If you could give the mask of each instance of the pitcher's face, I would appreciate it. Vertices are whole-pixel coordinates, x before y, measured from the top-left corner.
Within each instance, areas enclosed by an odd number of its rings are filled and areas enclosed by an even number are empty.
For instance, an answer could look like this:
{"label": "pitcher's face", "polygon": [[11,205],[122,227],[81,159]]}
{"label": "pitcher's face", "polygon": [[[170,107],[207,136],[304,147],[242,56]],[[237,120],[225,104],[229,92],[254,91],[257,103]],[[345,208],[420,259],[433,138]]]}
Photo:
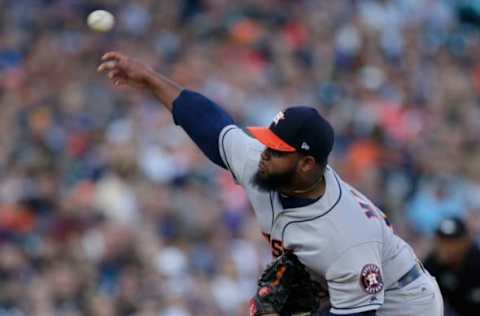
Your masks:
{"label": "pitcher's face", "polygon": [[259,162],[257,171],[252,178],[251,181],[257,188],[263,191],[274,191],[283,188],[287,188],[292,186],[293,181],[297,174],[298,164],[302,156],[295,152],[285,152],[277,151],[267,148],[261,153],[261,158]]}

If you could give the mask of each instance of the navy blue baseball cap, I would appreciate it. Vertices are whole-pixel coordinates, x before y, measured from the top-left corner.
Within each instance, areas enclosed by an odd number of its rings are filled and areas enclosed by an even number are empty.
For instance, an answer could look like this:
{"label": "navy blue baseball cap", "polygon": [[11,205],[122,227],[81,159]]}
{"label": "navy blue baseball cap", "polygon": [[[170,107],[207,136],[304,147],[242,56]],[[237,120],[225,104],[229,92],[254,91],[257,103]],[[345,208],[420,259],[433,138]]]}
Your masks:
{"label": "navy blue baseball cap", "polygon": [[259,141],[267,147],[277,151],[288,152],[301,152],[312,156],[322,162],[326,162],[334,144],[334,130],[328,121],[322,117],[315,108],[302,106],[292,107],[278,113],[269,127],[248,127],[249,132]]}

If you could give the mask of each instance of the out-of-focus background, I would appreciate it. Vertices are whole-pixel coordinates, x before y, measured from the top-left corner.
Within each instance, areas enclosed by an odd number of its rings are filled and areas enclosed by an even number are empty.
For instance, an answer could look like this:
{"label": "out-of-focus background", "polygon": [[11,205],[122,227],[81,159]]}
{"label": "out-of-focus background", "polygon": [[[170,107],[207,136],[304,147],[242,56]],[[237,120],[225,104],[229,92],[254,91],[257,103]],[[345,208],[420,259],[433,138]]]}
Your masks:
{"label": "out-of-focus background", "polygon": [[[258,275],[271,256],[241,188],[235,185],[228,174],[208,161],[152,97],[131,90],[115,88],[95,70],[103,53],[116,49],[144,61],[189,88],[200,91],[226,108],[240,125],[268,124],[277,111],[291,105],[315,105],[332,123],[338,133],[331,163],[343,177],[367,195],[389,215],[397,233],[411,243],[421,259],[431,251],[436,227],[441,219],[456,215],[466,220],[473,238],[480,232],[480,45],[478,1],[430,0],[234,0],[127,0],[0,0],[0,315],[158,315],[167,316],[220,315],[244,315]],[[115,14],[117,23],[111,32],[96,33],[86,27],[86,15],[94,9],[106,9]]]}

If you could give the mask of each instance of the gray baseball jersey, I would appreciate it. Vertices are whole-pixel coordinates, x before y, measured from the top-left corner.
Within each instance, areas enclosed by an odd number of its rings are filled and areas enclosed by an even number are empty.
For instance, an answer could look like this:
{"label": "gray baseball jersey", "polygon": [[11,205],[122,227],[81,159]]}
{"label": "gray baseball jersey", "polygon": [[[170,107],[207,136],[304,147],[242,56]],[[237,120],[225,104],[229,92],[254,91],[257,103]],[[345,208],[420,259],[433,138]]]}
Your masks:
{"label": "gray baseball jersey", "polygon": [[229,125],[222,130],[219,139],[219,147],[222,158],[238,183],[244,187],[254,209],[263,234],[269,240],[274,256],[280,255],[284,249],[292,249],[309,270],[312,276],[328,288],[331,312],[337,314],[349,314],[381,308],[385,299],[385,290],[390,288],[397,280],[416,264],[417,260],[412,248],[394,233],[383,213],[367,198],[340,178],[331,167],[327,166],[325,174],[326,190],[323,196],[312,204],[297,208],[283,209],[277,192],[260,192],[250,182],[253,175],[257,170],[261,153],[265,147],[256,140],[250,137],[237,126]]}

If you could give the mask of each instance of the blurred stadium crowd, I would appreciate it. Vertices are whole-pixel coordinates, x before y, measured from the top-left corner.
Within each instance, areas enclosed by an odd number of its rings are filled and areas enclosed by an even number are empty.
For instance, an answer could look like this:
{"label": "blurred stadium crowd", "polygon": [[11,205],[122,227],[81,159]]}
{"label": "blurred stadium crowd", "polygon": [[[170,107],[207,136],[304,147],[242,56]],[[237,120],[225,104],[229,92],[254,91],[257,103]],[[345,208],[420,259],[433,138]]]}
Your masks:
{"label": "blurred stadium crowd", "polygon": [[[337,137],[331,164],[347,179],[386,211],[399,234],[413,244],[421,258],[428,252],[432,234],[441,219],[454,214],[466,218],[474,235],[480,231],[480,57],[480,38],[477,28],[459,21],[456,1],[428,0],[297,1],[277,0],[186,0],[180,1],[130,0],[1,0],[0,11],[0,315],[130,315],[141,316],[247,315],[247,300],[254,291],[256,277],[271,257],[242,190],[234,184],[228,173],[211,164],[180,129],[172,124],[171,116],[149,96],[127,90],[119,92],[95,72],[101,55],[108,50],[118,50],[154,65],[157,70],[221,103],[241,125],[268,124],[277,111],[289,105],[315,105],[332,121]],[[85,18],[91,9],[106,8],[116,14],[117,24],[111,33],[96,33],[86,28]]]}

